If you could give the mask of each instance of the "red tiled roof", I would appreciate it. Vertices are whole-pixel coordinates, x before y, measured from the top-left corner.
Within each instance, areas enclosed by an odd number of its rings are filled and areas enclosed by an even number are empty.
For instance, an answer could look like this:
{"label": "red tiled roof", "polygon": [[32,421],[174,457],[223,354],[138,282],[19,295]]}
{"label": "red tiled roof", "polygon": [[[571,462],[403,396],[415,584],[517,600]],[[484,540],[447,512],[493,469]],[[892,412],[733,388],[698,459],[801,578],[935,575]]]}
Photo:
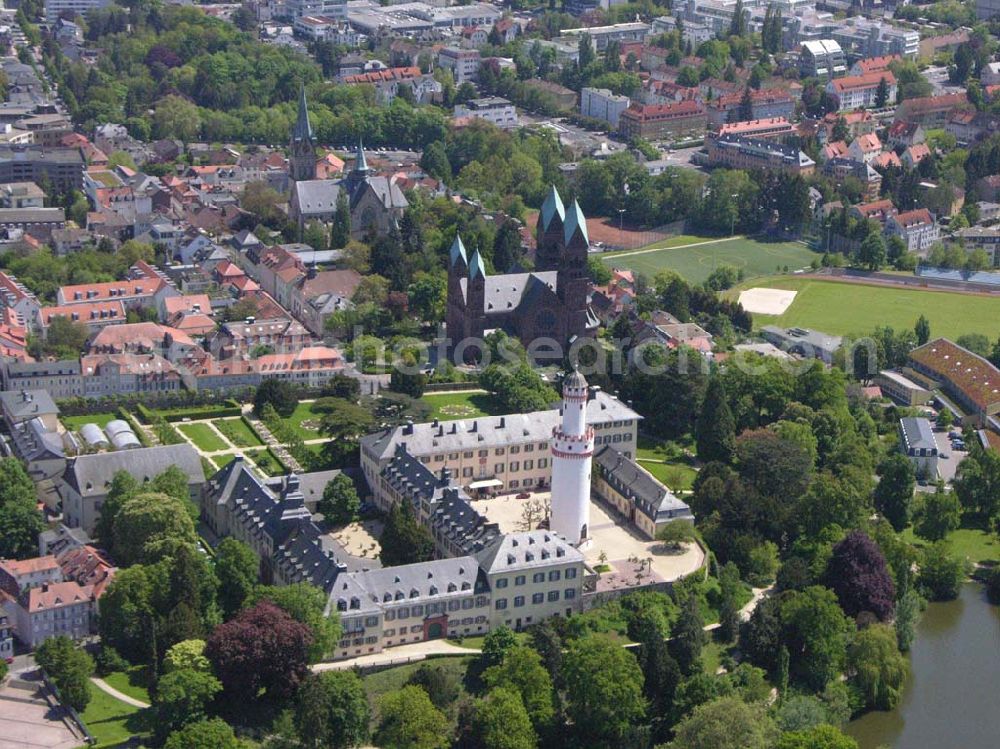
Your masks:
{"label": "red tiled roof", "polygon": [[932,225],[935,219],[927,208],[921,208],[901,213],[893,217],[893,220],[901,226],[906,227],[921,225]]}
{"label": "red tiled roof", "polygon": [[664,104],[644,105],[634,104],[628,107],[623,113],[623,117],[640,121],[677,118],[687,116],[694,116],[704,113],[704,109],[700,103],[692,100],[685,100],[678,102]]}
{"label": "red tiled roof", "polygon": [[85,602],[93,601],[95,597],[93,585],[81,585],[73,580],[68,582],[52,583],[44,586],[32,588],[24,598],[28,613],[53,609]]}
{"label": "red tiled roof", "polygon": [[122,301],[95,301],[97,302],[74,303],[61,306],[44,307],[39,311],[41,327],[48,327],[53,317],[67,317],[75,321],[84,323],[95,322],[102,320],[126,320],[126,313]]}
{"label": "red tiled roof", "polygon": [[840,92],[871,88],[879,85],[880,81],[884,78],[889,86],[896,85],[896,80],[891,71],[883,71],[864,74],[856,76],[849,76],[833,80],[831,83],[835,91]]}
{"label": "red tiled roof", "polygon": [[949,381],[976,405],[984,410],[994,404],[1000,402],[1000,371],[984,358],[973,353],[944,338],[940,338],[911,350],[909,357],[915,362]]}

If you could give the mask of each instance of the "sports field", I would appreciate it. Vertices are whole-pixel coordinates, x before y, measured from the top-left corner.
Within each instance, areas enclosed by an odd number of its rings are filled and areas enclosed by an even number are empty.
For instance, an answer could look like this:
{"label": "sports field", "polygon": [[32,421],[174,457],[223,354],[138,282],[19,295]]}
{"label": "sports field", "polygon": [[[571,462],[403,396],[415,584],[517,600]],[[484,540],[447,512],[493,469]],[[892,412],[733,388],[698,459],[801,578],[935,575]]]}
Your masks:
{"label": "sports field", "polygon": [[774,274],[786,268],[791,271],[809,267],[811,262],[819,256],[803,244],[796,242],[765,242],[745,237],[717,238],[684,235],[671,238],[652,247],[604,255],[601,260],[611,267],[627,267],[651,277],[663,270],[673,270],[692,283],[702,283],[717,265],[730,265],[743,270],[747,279]]}
{"label": "sports field", "polygon": [[739,288],[768,287],[794,290],[798,292],[790,307],[781,316],[753,315],[756,327],[771,324],[806,327],[837,335],[868,333],[878,326],[888,325],[898,330],[911,328],[921,313],[929,319],[932,337],[944,336],[953,339],[967,333],[981,333],[994,341],[1000,331],[1000,298],[956,293],[857,284],[801,278],[781,277],[743,284]]}

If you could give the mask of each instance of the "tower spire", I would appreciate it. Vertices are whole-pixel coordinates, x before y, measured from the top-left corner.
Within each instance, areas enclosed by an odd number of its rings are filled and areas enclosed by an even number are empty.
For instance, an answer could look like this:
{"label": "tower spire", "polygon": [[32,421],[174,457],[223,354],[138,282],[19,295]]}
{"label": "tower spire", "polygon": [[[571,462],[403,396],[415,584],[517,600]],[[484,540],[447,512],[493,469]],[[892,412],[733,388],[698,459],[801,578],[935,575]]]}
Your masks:
{"label": "tower spire", "polygon": [[359,135],[358,144],[356,150],[354,166],[353,171],[358,174],[367,176],[371,170],[368,166],[364,151],[362,138]]}
{"label": "tower spire", "polygon": [[306,95],[304,84],[300,85],[300,91],[297,120],[293,133],[293,141],[312,141],[313,135],[308,113]]}

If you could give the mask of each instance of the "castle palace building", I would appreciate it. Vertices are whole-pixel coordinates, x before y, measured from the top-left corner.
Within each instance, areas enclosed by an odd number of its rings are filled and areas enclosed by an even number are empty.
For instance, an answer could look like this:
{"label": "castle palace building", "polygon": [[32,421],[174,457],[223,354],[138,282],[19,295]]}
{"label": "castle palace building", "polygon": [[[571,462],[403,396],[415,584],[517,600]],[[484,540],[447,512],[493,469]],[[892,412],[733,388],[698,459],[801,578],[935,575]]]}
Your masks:
{"label": "castle palace building", "polygon": [[577,201],[566,211],[557,190],[552,187],[541,209],[537,227],[536,271],[487,276],[483,260],[478,250],[468,255],[460,237],[456,237],[450,251],[447,299],[447,333],[452,345],[467,360],[475,358],[478,348],[467,341],[481,339],[491,331],[499,329],[518,339],[526,346],[543,339],[555,346],[566,346],[579,337],[593,337],[600,323],[590,306],[590,284],[587,263],[590,244],[584,215]]}

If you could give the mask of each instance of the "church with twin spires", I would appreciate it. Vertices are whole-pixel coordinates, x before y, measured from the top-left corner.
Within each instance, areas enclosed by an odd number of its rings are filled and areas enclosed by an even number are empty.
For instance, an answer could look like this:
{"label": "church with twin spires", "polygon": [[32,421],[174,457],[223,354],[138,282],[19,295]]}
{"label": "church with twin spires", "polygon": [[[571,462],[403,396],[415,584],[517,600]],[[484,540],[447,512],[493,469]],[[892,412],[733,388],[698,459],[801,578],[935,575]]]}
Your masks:
{"label": "church with twin spires", "polygon": [[[590,282],[587,264],[590,245],[585,217],[577,201],[566,209],[557,190],[552,186],[541,209],[536,230],[535,271],[488,276],[479,250],[467,251],[460,237],[456,236],[449,254],[446,325],[452,348],[467,339],[481,339],[492,330],[502,330],[526,346],[539,339],[549,339],[564,348],[580,337],[594,337],[600,323],[590,307]],[[474,357],[478,349],[470,344],[462,352],[465,359]]]}

